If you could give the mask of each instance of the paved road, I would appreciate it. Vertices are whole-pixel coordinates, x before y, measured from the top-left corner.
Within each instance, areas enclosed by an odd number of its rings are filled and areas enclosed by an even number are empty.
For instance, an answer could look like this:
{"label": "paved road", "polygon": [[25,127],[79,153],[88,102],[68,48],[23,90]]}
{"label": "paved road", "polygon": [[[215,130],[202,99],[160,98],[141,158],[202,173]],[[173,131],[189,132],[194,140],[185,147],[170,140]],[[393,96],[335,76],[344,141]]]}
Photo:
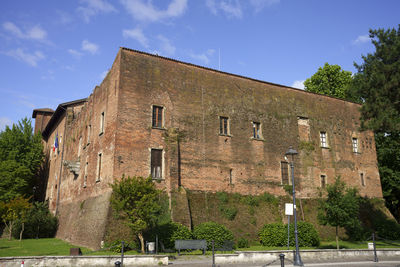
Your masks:
{"label": "paved road", "polygon": [[[400,258],[386,258],[381,260],[378,262],[374,262],[369,259],[363,259],[352,261],[343,262],[338,259],[337,261],[325,262],[318,262],[318,260],[311,262],[304,262],[304,267],[400,267]],[[195,267],[212,266],[212,256],[199,256],[197,257],[180,257],[176,259],[171,259],[169,265],[172,267],[174,266],[179,267]],[[273,262],[257,263],[231,264],[216,264],[215,267],[280,267],[280,261],[278,260]],[[286,267],[293,267],[293,263],[290,261],[286,261],[285,264]]]}

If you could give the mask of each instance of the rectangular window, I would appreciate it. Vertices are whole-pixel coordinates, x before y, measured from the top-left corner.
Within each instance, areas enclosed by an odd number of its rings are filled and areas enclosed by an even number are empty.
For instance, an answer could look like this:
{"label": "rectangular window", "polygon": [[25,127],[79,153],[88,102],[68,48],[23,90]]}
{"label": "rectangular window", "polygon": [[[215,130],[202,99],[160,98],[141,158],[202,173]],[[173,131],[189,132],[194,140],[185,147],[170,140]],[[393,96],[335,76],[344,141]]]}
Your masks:
{"label": "rectangular window", "polygon": [[228,117],[222,117],[221,115],[220,120],[220,134],[223,135],[228,135],[229,133],[229,121]]}
{"label": "rectangular window", "polygon": [[354,153],[358,153],[358,139],[356,138],[352,138],[352,145],[353,151]]}
{"label": "rectangular window", "polygon": [[88,146],[90,143],[90,137],[91,131],[91,127],[90,123],[87,127],[87,142],[86,142]]}
{"label": "rectangular window", "polygon": [[253,138],[256,139],[261,139],[261,124],[258,122],[253,122]]}
{"label": "rectangular window", "polygon": [[105,113],[103,112],[101,113],[100,124],[100,133],[98,134],[103,134],[104,132],[104,127],[105,117]]}
{"label": "rectangular window", "polygon": [[322,175],[320,176],[321,180],[321,188],[325,188],[326,186],[326,175]]}
{"label": "rectangular window", "polygon": [[162,179],[162,150],[158,149],[151,149],[151,175],[153,179]]}
{"label": "rectangular window", "polygon": [[152,121],[152,127],[161,128],[163,127],[163,120],[162,122],[163,116],[163,107],[157,106],[153,106]]}
{"label": "rectangular window", "polygon": [[86,163],[85,165],[84,172],[83,187],[86,188],[87,186],[87,179],[88,163],[88,159],[86,159]]}
{"label": "rectangular window", "polygon": [[233,184],[233,180],[232,175],[233,169],[230,169],[229,174],[229,184],[232,185]]}
{"label": "rectangular window", "polygon": [[99,182],[101,179],[102,162],[102,153],[100,153],[98,154],[97,171],[97,175],[96,182]]}
{"label": "rectangular window", "polygon": [[326,147],[324,148],[328,147],[327,140],[327,136],[326,132],[320,132],[320,143],[321,147]]}
{"label": "rectangular window", "polygon": [[281,172],[282,180],[282,184],[289,184],[289,166],[288,162],[284,161],[282,161],[281,164]]}
{"label": "rectangular window", "polygon": [[82,137],[80,137],[79,140],[78,155],[79,158],[81,154],[82,139]]}
{"label": "rectangular window", "polygon": [[365,186],[364,174],[362,173],[360,173],[360,178],[362,187],[363,186]]}

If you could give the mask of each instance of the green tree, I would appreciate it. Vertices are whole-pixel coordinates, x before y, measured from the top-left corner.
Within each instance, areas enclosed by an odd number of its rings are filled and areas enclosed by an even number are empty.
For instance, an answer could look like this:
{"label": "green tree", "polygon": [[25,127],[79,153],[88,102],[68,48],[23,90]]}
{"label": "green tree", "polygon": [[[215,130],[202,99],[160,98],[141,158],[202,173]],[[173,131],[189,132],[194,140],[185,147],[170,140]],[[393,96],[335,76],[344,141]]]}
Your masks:
{"label": "green tree", "polygon": [[362,129],[372,129],[375,133],[375,137],[377,150],[379,169],[383,193],[385,199],[386,205],[399,222],[400,220],[400,109],[400,24],[397,30],[394,28],[386,30],[382,29],[374,30],[370,30],[370,37],[372,42],[375,47],[375,52],[362,57],[363,63],[359,65],[355,63],[358,73],[355,74],[351,94],[358,98],[362,104],[361,111],[361,125]]}
{"label": "green tree", "polygon": [[147,178],[139,177],[123,177],[118,181],[111,185],[113,192],[111,200],[112,207],[116,211],[116,215],[126,220],[126,223],[138,237],[140,241],[142,254],[145,251],[143,234],[146,230],[155,225],[157,218],[161,213],[161,207],[159,204],[160,190],[156,189],[151,177]]}
{"label": "green tree", "polygon": [[322,67],[320,67],[316,73],[309,78],[305,80],[304,85],[306,91],[332,96],[343,99],[347,99],[348,95],[349,87],[352,81],[352,73],[349,71],[343,71],[339,65],[330,65],[327,63]]}
{"label": "green tree", "polygon": [[35,183],[35,179],[43,161],[43,148],[40,134],[33,135],[33,129],[31,125],[31,120],[24,118],[16,124],[13,124],[12,128],[6,126],[6,129],[0,133],[0,201],[8,201],[18,196],[31,196],[33,192],[32,188]]}
{"label": "green tree", "polygon": [[319,207],[318,214],[318,219],[320,224],[332,226],[336,228],[336,239],[337,249],[339,249],[338,227],[342,227],[354,229],[359,228],[360,224],[358,217],[360,201],[357,190],[358,189],[347,187],[343,181],[341,181],[340,177],[337,177],[334,184],[330,185],[327,185],[326,189],[327,191],[327,199],[322,200]]}
{"label": "green tree", "polygon": [[5,225],[9,232],[9,239],[11,241],[13,228],[17,220],[20,220],[22,223],[22,227],[20,233],[20,242],[21,240],[24,229],[24,225],[26,221],[26,216],[32,205],[29,201],[29,199],[21,196],[17,196],[17,197],[7,202],[1,202],[0,205],[2,212],[2,219]]}

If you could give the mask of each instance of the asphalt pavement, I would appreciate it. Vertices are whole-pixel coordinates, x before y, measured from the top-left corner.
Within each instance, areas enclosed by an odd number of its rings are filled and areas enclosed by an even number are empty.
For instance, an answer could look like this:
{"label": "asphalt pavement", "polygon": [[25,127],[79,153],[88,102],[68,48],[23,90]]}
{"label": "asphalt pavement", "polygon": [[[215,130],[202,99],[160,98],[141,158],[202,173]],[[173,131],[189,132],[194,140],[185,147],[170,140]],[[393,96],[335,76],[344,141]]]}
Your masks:
{"label": "asphalt pavement", "polygon": [[[319,261],[318,259],[311,261],[303,261],[305,267],[400,267],[400,258],[387,258],[381,259],[377,262],[374,262],[373,259],[360,258],[349,261],[341,261],[341,259],[332,260],[326,261]],[[175,266],[178,267],[199,267],[208,266],[213,267],[212,262],[212,256],[198,256],[189,255],[185,256],[178,256],[177,258],[168,260],[171,267]],[[259,262],[255,263],[251,262],[236,264],[215,264],[215,267],[281,267],[280,259],[270,262]],[[293,267],[293,262],[286,258],[284,267]]]}

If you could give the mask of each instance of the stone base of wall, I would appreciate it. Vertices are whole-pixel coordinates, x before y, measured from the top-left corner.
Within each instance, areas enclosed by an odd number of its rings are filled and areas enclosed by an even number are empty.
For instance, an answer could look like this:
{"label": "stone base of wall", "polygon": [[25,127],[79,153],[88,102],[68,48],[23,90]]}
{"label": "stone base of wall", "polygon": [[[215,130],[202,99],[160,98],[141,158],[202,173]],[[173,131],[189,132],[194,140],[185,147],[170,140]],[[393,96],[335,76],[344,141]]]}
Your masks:
{"label": "stone base of wall", "polygon": [[[5,267],[10,267],[21,266],[21,263],[24,262],[24,266],[35,266],[39,267],[52,266],[61,266],[59,267],[67,266],[82,267],[87,266],[106,267],[115,266],[115,262],[122,259],[118,256],[42,256],[40,257],[8,257],[0,258],[0,266]],[[160,255],[139,255],[135,256],[124,256],[124,266],[149,266],[168,265],[168,256]]]}
{"label": "stone base of wall", "polygon": [[83,201],[78,201],[67,203],[61,203],[59,207],[59,225],[56,237],[64,240],[75,245],[84,246],[93,249],[99,249],[104,236],[107,219],[107,215],[109,210],[111,191],[95,197],[89,198]]}
{"label": "stone base of wall", "polygon": [[[279,265],[280,263],[279,255],[284,254],[286,259],[291,263],[293,260],[293,251],[289,251],[238,251],[234,254],[219,254],[215,255],[215,260],[216,264],[230,264],[253,263],[259,263]],[[327,250],[304,250],[300,251],[301,258],[303,262],[325,262],[334,261],[367,260],[373,261],[374,257],[374,251],[366,249],[356,250],[347,249],[343,250],[325,249]],[[377,258],[383,258],[400,257],[400,249],[381,249],[377,251]]]}

